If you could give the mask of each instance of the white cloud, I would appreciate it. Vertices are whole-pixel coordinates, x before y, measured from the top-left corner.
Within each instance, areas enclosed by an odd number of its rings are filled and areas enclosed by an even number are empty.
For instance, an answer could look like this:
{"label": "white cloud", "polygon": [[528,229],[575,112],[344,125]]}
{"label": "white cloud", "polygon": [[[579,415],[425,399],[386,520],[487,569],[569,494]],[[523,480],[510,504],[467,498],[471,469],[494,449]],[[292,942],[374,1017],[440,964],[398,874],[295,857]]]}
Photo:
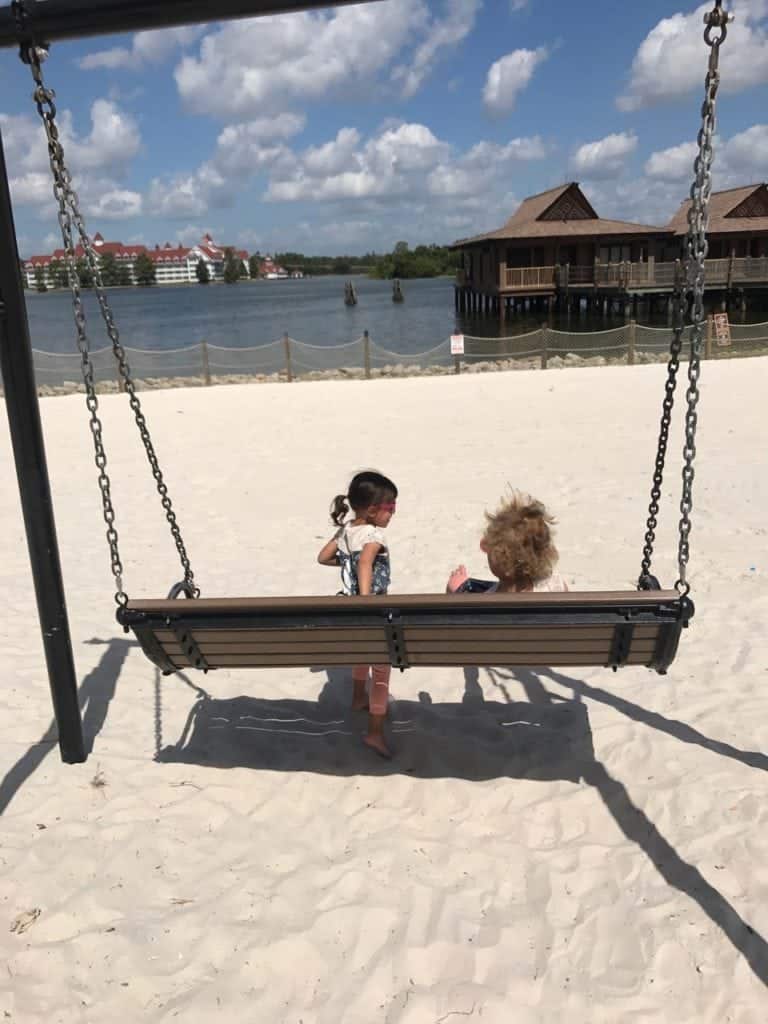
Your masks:
{"label": "white cloud", "polygon": [[587,197],[601,217],[662,227],[667,224],[685,196],[679,184],[651,180],[645,177],[614,182],[588,182],[582,186]]}
{"label": "white cloud", "polygon": [[91,107],[92,128],[90,133],[86,138],[76,142],[73,154],[73,167],[91,170],[111,170],[120,175],[133,157],[137,155],[141,148],[141,137],[137,123],[132,116],[120,110],[113,101],[98,98]]}
{"label": "white cloud", "polygon": [[329,176],[339,174],[355,159],[355,151],[360,142],[360,134],[355,128],[341,128],[334,140],[320,146],[308,148],[305,152],[303,161],[305,171],[312,175],[319,176]]}
{"label": "white cloud", "polygon": [[117,47],[87,55],[79,60],[78,65],[82,70],[125,68],[131,70],[139,70],[146,65],[160,63],[178,48],[186,46],[196,41],[204,33],[204,27],[191,27],[171,28],[141,32],[135,34],[131,48]]}
{"label": "white cloud", "polygon": [[716,165],[717,169],[727,176],[729,185],[750,184],[756,181],[766,181],[768,177],[768,124],[757,124],[731,137],[723,146]]}
{"label": "white cloud", "polygon": [[416,93],[424,80],[429,75],[440,56],[458,45],[471,32],[482,0],[446,0],[444,16],[432,20],[426,28],[426,37],[406,64],[398,66],[393,73],[393,80],[400,83],[403,97],[410,97]]}
{"label": "white cloud", "polygon": [[302,12],[252,19],[225,25],[203,38],[198,57],[185,57],[174,71],[178,89],[188,108],[195,112],[231,117],[262,110],[274,113],[292,106],[296,100],[317,99],[339,90],[372,81],[424,27],[428,11],[422,0],[389,0],[385,14],[378,4],[345,7],[327,12]]}
{"label": "white cloud", "polygon": [[618,177],[624,168],[626,159],[637,149],[638,139],[634,134],[624,132],[611,134],[599,140],[581,145],[575,152],[571,161],[571,166],[576,173],[593,179]]}
{"label": "white cloud", "polygon": [[548,56],[548,51],[544,46],[535,50],[525,49],[518,49],[499,59],[489,69],[483,93],[483,98],[486,108],[494,114],[503,114],[512,111],[519,94],[529,83],[536,69]]}
{"label": "white cloud", "polygon": [[528,6],[528,0],[510,0],[511,12],[517,12],[523,9]]}
{"label": "white cloud", "polygon": [[[677,13],[658,22],[639,47],[632,64],[628,89],[616,102],[620,109],[630,111],[682,96],[694,89],[702,88],[709,52],[702,38],[703,15],[713,7],[709,1],[689,14]],[[728,92],[738,92],[768,81],[768,32],[764,20],[768,15],[768,0],[740,0],[737,20],[729,26],[727,38],[721,49],[722,90]]]}
{"label": "white cloud", "polygon": [[644,171],[648,177],[664,181],[676,182],[685,181],[692,178],[694,160],[698,151],[698,147],[695,142],[686,142],[651,154],[645,165]]}
{"label": "white cloud", "polygon": [[[125,210],[136,205],[136,193],[128,194],[118,184],[127,177],[132,160],[141,149],[141,136],[135,119],[109,100],[97,99],[92,104],[90,113],[91,127],[88,135],[82,136],[75,131],[72,114],[66,110],[59,111],[59,131],[66,161],[86,215],[105,216],[110,209],[116,214],[119,209]],[[37,205],[39,214],[43,219],[54,215],[53,183],[44,133],[38,119],[25,115],[11,116],[0,114],[0,125],[3,130],[13,201],[21,205]],[[108,193],[112,196],[109,203],[104,198]]]}
{"label": "white cloud", "polygon": [[211,158],[203,162],[196,170],[153,179],[148,190],[147,207],[153,215],[174,218],[198,217],[206,213],[210,207],[231,205],[242,190],[243,183],[262,170],[275,172],[284,167],[287,173],[296,164],[292,152],[281,140],[302,131],[305,123],[304,116],[285,113],[270,119],[264,118],[227,126],[219,134],[215,150]]}
{"label": "white cloud", "polygon": [[123,189],[113,189],[99,194],[97,199],[92,202],[89,211],[90,216],[102,220],[125,220],[141,215],[143,208],[142,197],[140,193]]}
{"label": "white cloud", "polygon": [[514,139],[505,145],[481,141],[464,154],[454,155],[450,146],[436,137],[426,126],[416,123],[389,124],[363,143],[354,129],[342,129],[334,140],[293,155],[274,170],[265,197],[273,201],[365,199],[370,200],[386,196],[411,197],[472,197],[498,179],[502,178],[516,162],[539,159],[547,154],[547,147],[539,137]]}
{"label": "white cloud", "polygon": [[[768,167],[768,124],[756,124],[726,140],[716,136],[714,142],[713,185],[716,190],[766,180]],[[645,165],[645,172],[648,177],[657,181],[678,182],[687,187],[692,180],[695,157],[698,152],[698,145],[691,141],[652,153]]]}
{"label": "white cloud", "polygon": [[513,163],[541,159],[547,154],[548,149],[540,137],[512,139],[506,146],[484,141],[475,145],[465,154],[454,160],[441,163],[431,173],[428,179],[428,191],[434,196],[462,196],[472,199],[492,189],[495,182],[506,175]]}

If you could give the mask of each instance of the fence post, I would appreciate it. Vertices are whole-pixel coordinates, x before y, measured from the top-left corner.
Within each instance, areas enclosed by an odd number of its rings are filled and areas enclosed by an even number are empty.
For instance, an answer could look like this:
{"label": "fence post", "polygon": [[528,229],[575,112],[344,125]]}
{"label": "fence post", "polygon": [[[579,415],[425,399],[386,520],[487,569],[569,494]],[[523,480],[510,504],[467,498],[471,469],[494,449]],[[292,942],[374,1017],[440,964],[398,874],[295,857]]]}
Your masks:
{"label": "fence post", "polygon": [[541,370],[546,370],[548,363],[548,326],[545,322],[541,327],[542,339],[541,366]]}
{"label": "fence post", "polygon": [[371,379],[371,374],[370,343],[370,339],[368,330],[364,330],[363,338],[364,344],[364,367],[365,379]]}
{"label": "fence post", "polygon": [[454,373],[457,375],[461,373],[461,358],[459,354],[454,357]]}
{"label": "fence post", "polygon": [[284,333],[284,340],[285,357],[287,381],[290,384],[293,380],[292,364],[290,343],[290,339],[287,333]]}
{"label": "fence post", "polygon": [[204,386],[211,386],[211,379],[209,361],[209,356],[207,343],[204,339],[201,343],[202,366],[203,372]]}
{"label": "fence post", "polygon": [[634,365],[635,361],[636,343],[636,330],[637,324],[635,319],[630,319],[628,326],[627,349],[627,365]]}
{"label": "fence post", "polygon": [[709,314],[707,318],[705,344],[705,359],[712,359],[713,325],[713,315]]}

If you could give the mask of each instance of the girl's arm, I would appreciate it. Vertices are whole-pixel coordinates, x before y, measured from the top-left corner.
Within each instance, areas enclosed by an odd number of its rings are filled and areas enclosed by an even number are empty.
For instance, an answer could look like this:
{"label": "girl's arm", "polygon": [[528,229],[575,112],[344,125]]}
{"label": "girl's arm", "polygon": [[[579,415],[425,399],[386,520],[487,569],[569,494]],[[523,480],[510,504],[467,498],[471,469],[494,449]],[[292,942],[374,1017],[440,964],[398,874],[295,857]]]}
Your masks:
{"label": "girl's arm", "polygon": [[358,563],[357,570],[359,593],[362,596],[370,595],[373,575],[373,563],[382,546],[381,544],[374,542],[370,542],[365,544],[361,552]]}
{"label": "girl's arm", "polygon": [[334,566],[338,565],[338,543],[336,538],[334,537],[323,546],[318,555],[318,561],[321,565],[330,566]]}

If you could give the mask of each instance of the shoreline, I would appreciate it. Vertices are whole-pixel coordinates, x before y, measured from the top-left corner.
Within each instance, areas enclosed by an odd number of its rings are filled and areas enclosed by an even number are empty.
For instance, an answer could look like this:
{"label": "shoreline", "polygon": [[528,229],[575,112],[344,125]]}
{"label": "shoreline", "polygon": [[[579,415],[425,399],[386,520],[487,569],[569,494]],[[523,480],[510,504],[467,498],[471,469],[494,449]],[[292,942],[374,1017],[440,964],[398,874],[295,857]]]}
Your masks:
{"label": "shoreline", "polygon": [[[613,358],[601,356],[583,357],[575,353],[549,356],[544,367],[540,356],[477,361],[468,363],[462,362],[459,375],[455,365],[430,365],[424,366],[395,363],[371,368],[369,374],[361,367],[337,368],[325,370],[312,370],[298,374],[294,373],[290,380],[285,370],[269,374],[213,374],[207,379],[202,375],[181,376],[135,377],[136,391],[157,391],[161,390],[251,384],[302,383],[345,380],[354,381],[485,374],[539,370],[556,370],[595,367],[628,367],[627,357]],[[38,397],[55,397],[85,392],[83,382],[73,380],[55,384],[37,384]],[[721,353],[706,362],[763,357],[768,355],[768,347],[749,351]],[[634,365],[662,364],[668,362],[668,353],[636,351]],[[122,390],[116,380],[96,381],[96,394],[115,394]],[[0,396],[4,396],[4,389],[0,387]]]}

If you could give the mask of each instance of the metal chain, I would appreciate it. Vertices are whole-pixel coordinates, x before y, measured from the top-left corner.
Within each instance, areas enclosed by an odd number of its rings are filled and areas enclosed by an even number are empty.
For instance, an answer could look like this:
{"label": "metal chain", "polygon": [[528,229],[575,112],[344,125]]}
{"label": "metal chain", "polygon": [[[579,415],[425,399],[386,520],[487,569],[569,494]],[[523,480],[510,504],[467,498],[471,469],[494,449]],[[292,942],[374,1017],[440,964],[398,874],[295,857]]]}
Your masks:
{"label": "metal chain", "polygon": [[[715,8],[705,18],[705,41],[711,49],[702,110],[702,125],[698,137],[699,150],[694,165],[695,178],[691,188],[686,249],[685,280],[676,275],[674,299],[674,323],[664,400],[640,577],[637,585],[643,590],[653,585],[651,566],[667,446],[689,294],[692,298],[691,318],[692,322],[686,401],[683,488],[680,511],[677,590],[683,597],[691,590],[686,578],[689,555],[690,515],[693,506],[692,491],[696,450],[695,441],[701,356],[705,318],[704,306],[705,264],[708,247],[706,236],[712,183],[711,174],[715,125],[715,103],[719,82],[719,49],[726,36],[730,15],[722,9],[722,0],[716,0]],[[720,28],[720,36],[712,35],[715,28]]]}
{"label": "metal chain", "polygon": [[688,214],[687,257],[688,285],[692,293],[692,324],[686,397],[685,438],[683,450],[682,495],[680,504],[679,545],[678,559],[679,573],[676,588],[683,597],[689,593],[690,585],[686,579],[690,551],[689,542],[693,501],[694,461],[696,453],[696,433],[698,418],[699,384],[705,317],[704,303],[706,260],[708,249],[707,233],[709,221],[709,206],[712,187],[712,168],[716,122],[716,99],[720,81],[719,64],[720,48],[727,35],[727,26],[731,16],[722,9],[722,0],[716,0],[715,7],[705,18],[705,42],[711,48],[705,86],[705,97],[702,107],[702,123],[698,138],[699,151],[694,164],[695,179],[691,188],[691,203]]}
{"label": "metal chain", "polygon": [[677,381],[677,376],[685,326],[685,315],[687,307],[687,298],[682,265],[677,260],[673,301],[673,335],[670,347],[670,356],[667,366],[667,375],[651,494],[640,577],[638,583],[639,589],[654,589],[657,582],[651,577],[651,567],[663,480],[664,469]]}
{"label": "metal chain", "polygon": [[121,379],[129,400],[184,572],[184,582],[195,597],[200,596],[164,478],[154,448],[127,360],[103,285],[99,261],[87,232],[64,156],[56,121],[55,93],[44,85],[41,64],[48,54],[43,47],[22,47],[22,59],[29,64],[36,84],[33,96],[46,133],[50,165],[54,180],[54,195],[58,204],[58,216],[62,234],[70,288],[72,292],[74,318],[94,447],[112,568],[117,589],[115,599],[119,605],[126,605],[128,598],[123,588],[122,569],[109,478],[106,471],[107,460],[102,441],[102,425],[98,415],[98,400],[95,389],[94,371],[86,329],[86,320],[77,271],[73,224],[77,230]]}

